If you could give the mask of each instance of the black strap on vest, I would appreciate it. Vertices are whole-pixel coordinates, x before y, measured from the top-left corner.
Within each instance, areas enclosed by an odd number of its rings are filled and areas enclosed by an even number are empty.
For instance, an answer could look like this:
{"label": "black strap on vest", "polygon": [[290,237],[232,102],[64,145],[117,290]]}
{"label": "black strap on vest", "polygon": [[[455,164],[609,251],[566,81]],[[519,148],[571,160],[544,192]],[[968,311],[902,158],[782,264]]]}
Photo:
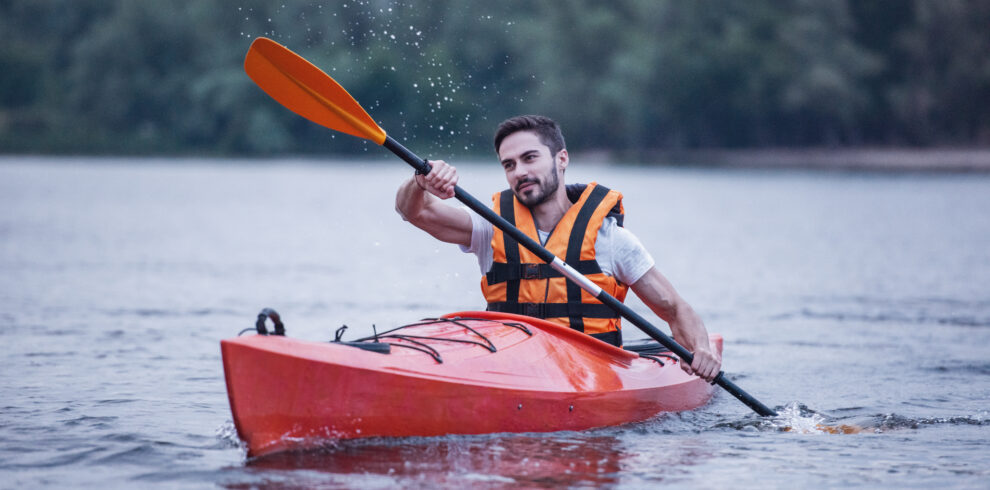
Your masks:
{"label": "black strap on vest", "polygon": [[[513,226],[516,226],[514,211],[514,195],[511,189],[505,189],[500,196],[500,207],[499,214]],[[507,233],[502,233],[506,260],[507,264],[517,264],[521,263],[519,246],[518,242]],[[516,278],[517,279],[507,280],[506,291],[506,298],[512,301],[518,302],[520,283],[520,279]]]}
{"label": "black strap on vest", "polygon": [[[559,277],[565,277],[561,273],[554,269],[547,263],[531,264],[517,264],[493,263],[492,267],[486,275],[487,281],[489,285],[497,284],[511,280],[526,279],[543,279]],[[568,264],[584,275],[602,273],[601,268],[596,260],[587,260],[573,263],[568,260]]]}
{"label": "black strap on vest", "polygon": [[[576,203],[589,184],[567,184],[565,188],[568,199],[573,203]],[[615,219],[619,227],[624,226],[624,216],[621,205],[621,201],[619,201],[612,208],[607,215],[607,217],[611,217]]]}
{"label": "black strap on vest", "polygon": [[[579,262],[583,242],[591,216],[604,199],[609,190],[603,186],[595,186],[585,203],[579,211],[572,228],[568,243],[565,261],[569,264]],[[566,281],[567,303],[581,303],[581,288],[574,281]],[[584,325],[582,316],[570,316],[570,327],[583,333]]]}
{"label": "black strap on vest", "polygon": [[488,311],[518,314],[543,319],[580,316],[579,317],[604,319],[613,318],[618,318],[618,314],[606,305],[599,303],[583,303],[579,304],[567,303],[530,303],[508,302],[488,303]]}
{"label": "black strap on vest", "polygon": [[[567,303],[519,303],[520,280],[525,279],[540,279],[563,276],[547,264],[521,264],[518,242],[507,234],[502,233],[506,263],[494,263],[486,276],[489,285],[506,282],[506,302],[488,303],[488,311],[519,314],[543,319],[567,317],[571,328],[584,332],[584,318],[619,318],[618,313],[602,303],[581,303],[581,287],[571,281],[567,282]],[[565,261],[584,275],[602,273],[599,264],[594,260],[580,261],[581,249],[590,219],[610,190],[600,184],[591,193],[579,211],[569,236]],[[499,195],[499,214],[515,227],[514,195],[508,188]],[[576,201],[571,195],[577,188],[568,185],[569,197]],[[616,345],[611,337],[603,340]],[[583,194],[585,185],[579,188]]]}

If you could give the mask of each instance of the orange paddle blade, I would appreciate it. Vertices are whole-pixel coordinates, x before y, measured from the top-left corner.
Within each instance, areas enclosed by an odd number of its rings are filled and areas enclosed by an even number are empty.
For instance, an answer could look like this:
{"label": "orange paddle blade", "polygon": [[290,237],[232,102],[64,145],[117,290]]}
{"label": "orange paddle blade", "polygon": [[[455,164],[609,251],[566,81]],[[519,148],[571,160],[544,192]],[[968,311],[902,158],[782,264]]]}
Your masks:
{"label": "orange paddle blade", "polygon": [[245,58],[245,70],[250,78],[264,91],[282,105],[308,120],[337,131],[370,140],[380,145],[384,143],[387,135],[349,93],[327,74],[297,54],[270,39],[260,37],[253,42]]}

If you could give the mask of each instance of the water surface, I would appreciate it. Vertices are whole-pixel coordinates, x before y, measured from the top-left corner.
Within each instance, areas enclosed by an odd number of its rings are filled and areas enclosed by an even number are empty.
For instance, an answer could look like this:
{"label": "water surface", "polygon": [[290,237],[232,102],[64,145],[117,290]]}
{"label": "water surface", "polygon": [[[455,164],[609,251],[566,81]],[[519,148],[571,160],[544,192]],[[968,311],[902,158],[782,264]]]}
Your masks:
{"label": "water surface", "polygon": [[[353,335],[482,305],[475,260],[403,223],[393,210],[394,190],[411,172],[397,161],[367,162],[6,158],[0,161],[0,357],[0,476],[10,487],[227,487],[558,486],[643,487],[663,483],[694,488],[757,487],[985,487],[990,475],[990,349],[990,177],[980,174],[896,174],[628,168],[573,162],[568,182],[595,180],[624,192],[628,225],[655,255],[659,268],[726,342],[724,368],[738,384],[768,404],[791,415],[765,422],[724,392],[702,409],[621,427],[576,433],[467,436],[340,442],[322,450],[247,461],[232,432],[219,355],[219,340],[250,326],[260,307],[279,309],[292,337],[324,341],[343,323]],[[497,165],[461,165],[463,187],[483,201],[505,184]],[[866,428],[862,433],[835,436],[813,430],[817,421]],[[644,337],[630,327],[626,340]],[[785,425],[809,431],[782,432]]]}

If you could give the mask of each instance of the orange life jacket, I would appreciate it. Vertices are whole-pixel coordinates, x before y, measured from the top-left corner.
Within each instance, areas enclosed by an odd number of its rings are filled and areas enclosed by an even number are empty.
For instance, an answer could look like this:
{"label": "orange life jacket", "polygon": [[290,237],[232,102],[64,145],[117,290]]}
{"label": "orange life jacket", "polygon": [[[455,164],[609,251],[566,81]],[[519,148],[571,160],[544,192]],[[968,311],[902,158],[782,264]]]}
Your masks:
{"label": "orange life jacket", "polygon": [[[508,312],[546,319],[588,334],[615,345],[621,345],[620,315],[553,269],[511,237],[495,227],[492,242],[494,252],[492,269],[481,279],[481,287],[490,311]],[[549,236],[545,248],[574,268],[620,301],[624,301],[628,287],[613,277],[603,273],[596,259],[595,245],[599,231],[606,216],[614,216],[621,227],[624,214],[621,194],[593,182],[588,185],[567,185],[568,197],[573,203]],[[515,198],[510,189],[493,195],[493,209],[535,241],[540,242],[535,221],[529,209]]]}

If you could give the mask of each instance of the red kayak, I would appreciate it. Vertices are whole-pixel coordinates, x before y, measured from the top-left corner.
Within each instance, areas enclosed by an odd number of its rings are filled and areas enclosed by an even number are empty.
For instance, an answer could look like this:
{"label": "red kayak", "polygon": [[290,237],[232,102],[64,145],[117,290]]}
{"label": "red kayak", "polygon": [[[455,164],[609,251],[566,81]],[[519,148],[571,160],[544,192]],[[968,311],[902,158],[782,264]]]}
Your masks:
{"label": "red kayak", "polygon": [[[220,341],[228,394],[235,426],[251,457],[287,450],[317,447],[333,440],[380,436],[387,437],[578,430],[642,421],[664,411],[681,411],[700,407],[712,397],[713,386],[683,371],[673,356],[641,354],[618,348],[571,329],[531,317],[489,312],[461,312],[403,327],[357,342],[319,342],[296,340],[277,335],[251,335]],[[721,353],[722,337],[711,335],[712,346]]]}

